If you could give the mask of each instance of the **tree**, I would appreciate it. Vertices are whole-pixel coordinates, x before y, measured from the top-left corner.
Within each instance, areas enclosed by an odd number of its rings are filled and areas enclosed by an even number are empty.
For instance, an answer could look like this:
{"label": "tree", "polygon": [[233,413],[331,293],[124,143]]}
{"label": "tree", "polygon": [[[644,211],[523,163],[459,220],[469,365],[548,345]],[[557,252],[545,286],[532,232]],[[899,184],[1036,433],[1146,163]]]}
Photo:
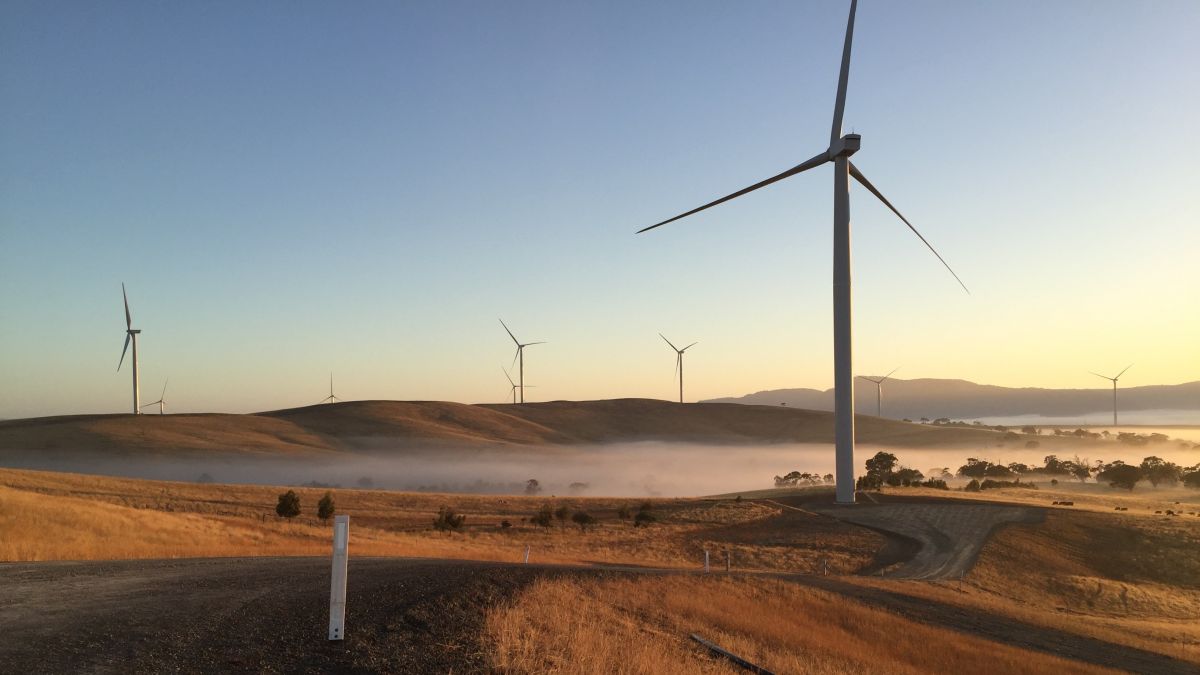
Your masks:
{"label": "tree", "polygon": [[318,503],[317,514],[322,521],[326,521],[335,514],[335,504],[331,492],[327,491]]}
{"label": "tree", "polygon": [[822,482],[827,484],[831,484],[835,482],[835,478],[833,474],[828,473],[822,476]]}
{"label": "tree", "polygon": [[631,518],[632,516],[631,510],[627,504],[622,504],[617,511],[618,518],[622,520],[626,520]]}
{"label": "tree", "polygon": [[577,511],[572,515],[571,520],[580,526],[581,531],[586,531],[587,527],[596,523],[596,519],[592,516],[583,511]]}
{"label": "tree", "polygon": [[1096,475],[1097,480],[1108,482],[1114,488],[1120,487],[1132,491],[1139,480],[1143,479],[1143,469],[1139,466],[1128,465],[1119,460],[1104,466]]}
{"label": "tree", "polygon": [[277,515],[287,518],[292,518],[301,514],[299,497],[293,490],[289,490],[279,496],[276,511]]}
{"label": "tree", "polygon": [[536,525],[547,528],[552,525],[553,517],[553,508],[548,504],[543,504],[535,515],[530,518],[530,522]]}
{"label": "tree", "polygon": [[441,531],[454,531],[460,529],[464,523],[466,518],[466,514],[458,514],[450,507],[443,505],[433,523],[435,529]]}
{"label": "tree", "polygon": [[554,511],[554,517],[560,521],[560,527],[565,528],[565,521],[569,518],[571,511],[565,504]]}
{"label": "tree", "polygon": [[1146,479],[1150,481],[1152,485],[1156,487],[1163,483],[1174,485],[1179,482],[1183,474],[1182,468],[1175,464],[1155,456],[1145,457],[1140,466]]}
{"label": "tree", "polygon": [[568,487],[568,491],[572,494],[580,494],[584,492],[589,488],[589,484],[584,482],[572,482]]}
{"label": "tree", "polygon": [[641,505],[634,519],[634,527],[645,527],[656,521],[657,519],[652,512],[652,503],[648,501]]}
{"label": "tree", "polygon": [[361,476],[357,481],[357,486],[364,488],[370,488],[374,486],[373,479],[369,476]]}
{"label": "tree", "polygon": [[1036,435],[1040,434],[1040,429],[1032,425],[1028,425],[1021,428],[1022,433],[1032,435]]}
{"label": "tree", "polygon": [[992,464],[988,461],[975,458],[968,458],[965,465],[960,466],[957,473],[960,476],[976,479],[985,477]]}
{"label": "tree", "polygon": [[924,475],[919,470],[902,467],[893,474],[892,478],[898,480],[901,485],[908,486],[919,483],[924,479]]}
{"label": "tree", "polygon": [[1192,488],[1200,488],[1200,470],[1193,470],[1183,475],[1182,480],[1185,487]]}
{"label": "tree", "polygon": [[527,495],[535,495],[542,491],[538,480],[530,478],[526,483],[526,486],[524,492]]}
{"label": "tree", "polygon": [[893,471],[898,461],[895,455],[887,452],[879,451],[871,458],[865,461],[865,465],[868,474],[877,477],[881,480],[885,480]]}

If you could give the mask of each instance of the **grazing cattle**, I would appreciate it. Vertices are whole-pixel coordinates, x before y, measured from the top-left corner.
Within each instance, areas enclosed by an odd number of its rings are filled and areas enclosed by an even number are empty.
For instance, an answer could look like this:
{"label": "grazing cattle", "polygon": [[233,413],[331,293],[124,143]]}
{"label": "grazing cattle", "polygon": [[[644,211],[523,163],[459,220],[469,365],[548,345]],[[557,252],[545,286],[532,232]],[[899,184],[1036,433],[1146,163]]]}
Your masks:
{"label": "grazing cattle", "polygon": [[1156,509],[1155,514],[1162,514],[1162,512],[1161,510],[1157,510]]}

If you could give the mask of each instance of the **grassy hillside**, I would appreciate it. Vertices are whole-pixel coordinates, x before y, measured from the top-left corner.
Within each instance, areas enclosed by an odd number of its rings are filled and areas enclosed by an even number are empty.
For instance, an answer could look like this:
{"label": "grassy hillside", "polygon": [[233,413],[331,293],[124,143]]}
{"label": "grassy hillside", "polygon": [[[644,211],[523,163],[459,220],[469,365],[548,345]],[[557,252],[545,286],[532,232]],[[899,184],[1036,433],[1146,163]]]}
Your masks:
{"label": "grassy hillside", "polygon": [[[0,422],[0,459],[37,453],[46,457],[70,453],[98,453],[108,457],[135,454],[202,455],[216,453],[305,456],[411,447],[462,447],[571,445],[652,440],[716,444],[747,445],[833,441],[833,421],[831,413],[778,407],[725,404],[678,404],[639,398],[581,402],[565,401],[516,405],[470,405],[442,402],[364,401],[322,405],[254,414],[104,415],[52,417]],[[977,447],[993,443],[998,434],[984,429],[928,427],[861,415],[857,421],[859,443],[908,447]]]}

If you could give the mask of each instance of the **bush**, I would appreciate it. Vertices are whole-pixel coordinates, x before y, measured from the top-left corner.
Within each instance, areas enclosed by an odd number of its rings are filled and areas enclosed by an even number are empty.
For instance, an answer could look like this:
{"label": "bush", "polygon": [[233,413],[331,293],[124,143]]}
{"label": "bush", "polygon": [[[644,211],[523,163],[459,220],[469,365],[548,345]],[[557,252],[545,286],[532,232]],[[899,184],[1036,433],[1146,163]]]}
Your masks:
{"label": "bush", "polygon": [[301,512],[299,496],[291,489],[286,492],[279,495],[276,511],[277,515],[287,518],[292,518],[301,514]]}
{"label": "bush", "polygon": [[452,531],[459,530],[465,522],[466,514],[457,514],[453,508],[444,506],[440,509],[438,514],[433,523],[434,528],[439,531]]}
{"label": "bush", "polygon": [[930,479],[918,484],[922,487],[933,488],[935,489],[948,490],[949,488],[945,480],[937,479]]}
{"label": "bush", "polygon": [[632,515],[631,511],[628,505],[622,504],[618,509],[617,514],[618,518],[623,520],[630,519]]}
{"label": "bush", "polygon": [[507,529],[512,527],[512,523],[510,521],[506,520],[502,520],[500,524],[501,529]]}
{"label": "bush", "polygon": [[1037,489],[1036,485],[1031,483],[1023,483],[1019,481],[1008,481],[985,479],[980,485],[980,489],[985,490],[992,489],[1017,487],[1022,488]]}
{"label": "bush", "polygon": [[583,511],[577,511],[572,515],[571,520],[580,526],[581,531],[585,531],[588,526],[593,525],[597,522],[595,518],[589,514]]}
{"label": "bush", "polygon": [[553,512],[554,517],[560,521],[560,527],[565,527],[565,523],[569,517],[571,512],[568,506],[561,506]]}
{"label": "bush", "polygon": [[977,479],[972,479],[964,488],[965,491],[970,492],[979,492],[981,488],[980,483]]}
{"label": "bush", "polygon": [[322,521],[326,521],[335,514],[335,507],[334,500],[331,493],[327,491],[318,503],[317,514]]}
{"label": "bush", "polygon": [[530,518],[530,522],[541,527],[551,527],[553,520],[553,510],[549,504],[544,504],[535,515]]}
{"label": "bush", "polygon": [[635,527],[642,527],[647,526],[652,523],[656,522],[657,518],[653,515],[652,510],[653,506],[652,503],[647,501],[640,506],[639,510],[634,519],[634,523]]}

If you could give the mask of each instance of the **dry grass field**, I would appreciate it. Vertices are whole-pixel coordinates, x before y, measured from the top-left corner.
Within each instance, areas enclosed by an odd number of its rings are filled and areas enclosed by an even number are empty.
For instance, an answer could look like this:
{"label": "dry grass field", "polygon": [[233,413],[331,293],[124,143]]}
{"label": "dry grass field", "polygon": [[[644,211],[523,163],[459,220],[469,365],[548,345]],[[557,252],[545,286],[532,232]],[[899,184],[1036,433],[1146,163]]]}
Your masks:
{"label": "dry grass field", "polygon": [[571,579],[539,580],[511,602],[489,612],[486,635],[493,645],[493,667],[503,673],[557,673],[568,675],[598,673],[731,673],[744,672],[714,658],[687,638],[693,632],[773,672],[826,674],[873,673],[904,675],[926,673],[1103,673],[1115,671],[1012,647],[919,623],[824,592],[787,582],[759,578],[693,577],[626,578],[587,582]]}
{"label": "dry grass field", "polygon": [[[1200,511],[1200,494],[1193,490],[1140,488],[1130,492],[1092,484],[1071,484],[1038,490],[1006,489],[973,494],[927,490],[893,489],[884,493],[973,499],[1048,506],[1046,521],[1038,525],[1014,524],[1002,529],[987,542],[974,568],[961,581],[915,582],[854,578],[855,583],[882,587],[947,603],[981,609],[1032,623],[1170,655],[1200,664],[1200,516],[1186,514]],[[1154,512],[1181,509],[1186,515],[1169,517]],[[1052,501],[1075,501],[1075,506],[1054,507]],[[1117,505],[1130,509],[1116,513]]]}
{"label": "dry grass field", "polygon": [[[705,547],[712,551],[715,560],[730,550],[735,568],[803,572],[815,570],[828,558],[831,571],[849,573],[868,563],[882,541],[881,535],[821,516],[750,502],[679,499],[649,500],[657,522],[641,529],[617,515],[622,505],[635,511],[647,500],[426,494],[341,489],[332,491],[339,513],[350,514],[355,555],[419,556],[508,561],[521,560],[527,545],[535,562],[630,564],[685,568],[701,566]],[[302,515],[287,521],[273,511],[282,487],[204,484],[112,478],[89,475],[0,469],[0,561],[14,561],[329,554],[330,527],[316,519],[315,510],[324,488],[294,488],[301,498]],[[585,533],[569,520],[541,528],[527,521],[543,504],[585,511],[600,521]],[[447,505],[467,517],[461,532],[437,532],[431,526],[438,510]]]}

